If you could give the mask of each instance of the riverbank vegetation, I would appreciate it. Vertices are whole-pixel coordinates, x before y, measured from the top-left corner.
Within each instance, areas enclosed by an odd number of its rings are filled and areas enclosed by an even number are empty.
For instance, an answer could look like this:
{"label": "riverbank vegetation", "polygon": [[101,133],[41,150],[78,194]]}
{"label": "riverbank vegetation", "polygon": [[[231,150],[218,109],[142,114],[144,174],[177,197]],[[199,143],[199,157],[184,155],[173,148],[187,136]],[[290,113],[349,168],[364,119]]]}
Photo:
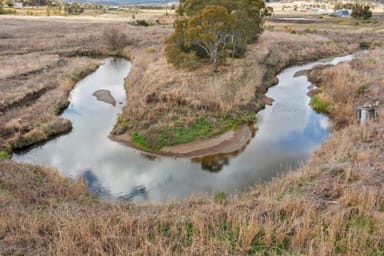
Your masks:
{"label": "riverbank vegetation", "polygon": [[312,102],[313,106],[316,101],[321,102],[326,105],[325,110],[333,119],[336,127],[344,126],[352,123],[355,119],[355,112],[357,107],[369,104],[373,106],[375,103],[383,98],[382,83],[384,78],[383,74],[371,74],[384,67],[383,57],[383,50],[373,49],[366,56],[361,52],[362,57],[350,62],[341,64],[334,67],[319,67],[310,72],[309,79],[321,87],[313,99],[318,99]]}
{"label": "riverbank vegetation", "polygon": [[[200,65],[193,70],[178,69],[168,64],[166,59],[163,55],[164,45],[151,46],[151,52],[146,49],[138,50],[132,53],[134,65],[126,81],[127,95],[127,104],[112,133],[116,135],[124,134],[130,136],[135,135],[133,140],[126,141],[130,144],[134,143],[146,150],[158,150],[165,146],[172,146],[181,141],[186,142],[198,139],[207,138],[235,128],[235,124],[242,124],[254,121],[254,114],[263,107],[266,102],[271,102],[263,96],[266,89],[277,82],[275,75],[283,68],[287,66],[327,57],[347,54],[358,50],[360,41],[368,41],[375,45],[380,45],[380,39],[371,28],[371,24],[359,25],[357,29],[353,20],[346,21],[342,20],[335,23],[326,20],[313,24],[299,24],[267,21],[266,30],[259,38],[258,42],[247,46],[247,51],[242,59],[228,58],[215,74],[208,63]],[[197,122],[203,119],[211,129],[203,129],[199,132],[194,132]],[[195,134],[187,139],[173,138],[178,134]],[[224,122],[227,117],[235,122]],[[373,26],[379,28],[380,22]]]}

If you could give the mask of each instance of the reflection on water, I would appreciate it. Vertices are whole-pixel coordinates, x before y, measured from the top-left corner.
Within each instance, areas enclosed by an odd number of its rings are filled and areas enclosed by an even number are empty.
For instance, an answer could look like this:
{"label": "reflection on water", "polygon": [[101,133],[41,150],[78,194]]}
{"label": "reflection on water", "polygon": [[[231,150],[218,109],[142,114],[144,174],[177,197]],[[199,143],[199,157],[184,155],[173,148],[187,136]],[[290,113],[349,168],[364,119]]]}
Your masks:
{"label": "reflection on water", "polygon": [[102,183],[94,173],[90,170],[85,170],[83,174],[81,175],[85,183],[88,188],[89,192],[94,195],[101,196],[99,197],[105,198],[109,197],[110,192],[104,187]]}
{"label": "reflection on water", "polygon": [[201,163],[201,167],[203,171],[204,170],[214,173],[216,173],[222,170],[224,166],[230,165],[229,164],[229,157],[227,156],[220,156],[220,155],[216,157],[209,157],[200,159]]}
{"label": "reflection on water", "polygon": [[[296,167],[300,162],[305,161],[329,134],[329,123],[327,118],[314,112],[310,107],[307,95],[308,82],[306,76],[293,77],[296,72],[321,63],[317,62],[302,66],[285,69],[279,76],[279,84],[268,91],[267,96],[275,100],[273,104],[257,114],[256,134],[244,150],[236,153],[191,160],[187,159],[161,158],[151,157],[126,146],[109,140],[108,136],[126,100],[123,84],[131,66],[129,62],[122,60],[107,59],[97,71],[78,83],[70,96],[71,104],[63,114],[64,117],[70,119],[73,124],[72,133],[57,138],[23,153],[15,154],[12,159],[22,162],[50,164],[55,167],[62,175],[75,178],[83,177],[92,192],[105,198],[114,198],[126,200],[161,202],[183,198],[193,194],[212,194],[219,191],[230,193],[249,189],[259,181],[268,180],[291,167]],[[100,89],[109,90],[116,101],[124,103],[115,106],[98,101],[92,96],[93,92]],[[353,56],[343,57],[326,62],[334,64],[338,61],[349,60]]]}
{"label": "reflection on water", "polygon": [[148,193],[146,187],[142,185],[140,185],[133,188],[130,193],[123,195],[119,196],[118,199],[122,201],[138,200],[139,196],[141,200],[146,201],[148,198]]}
{"label": "reflection on water", "polygon": [[[212,173],[217,173],[221,171],[224,167],[229,165],[230,161],[230,159],[235,157],[243,152],[246,148],[249,143],[249,142],[244,145],[240,150],[230,153],[224,154],[220,154],[202,157],[196,158],[191,159],[192,162],[201,164],[201,169]],[[251,129],[252,131],[252,137],[254,137],[254,130],[256,129]]]}

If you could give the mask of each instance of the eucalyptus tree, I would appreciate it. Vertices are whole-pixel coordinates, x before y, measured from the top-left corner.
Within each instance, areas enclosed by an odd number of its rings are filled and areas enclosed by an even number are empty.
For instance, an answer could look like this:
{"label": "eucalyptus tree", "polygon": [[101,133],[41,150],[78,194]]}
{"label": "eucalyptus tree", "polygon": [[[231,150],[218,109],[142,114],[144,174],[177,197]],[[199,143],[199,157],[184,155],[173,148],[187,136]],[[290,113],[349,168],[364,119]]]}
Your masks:
{"label": "eucalyptus tree", "polygon": [[232,16],[230,15],[225,7],[216,5],[208,5],[202,10],[201,14],[193,16],[188,22],[188,26],[186,32],[186,41],[188,45],[196,45],[203,49],[213,62],[214,68],[214,72],[217,72],[218,65],[217,62],[219,48],[224,44],[229,36],[234,22]]}
{"label": "eucalyptus tree", "polygon": [[166,55],[168,62],[180,67],[187,66],[187,67],[194,66],[197,58],[203,59],[208,57],[212,62],[216,72],[218,68],[218,56],[225,56],[240,57],[245,53],[247,44],[251,43],[256,41],[259,35],[263,30],[263,18],[266,12],[265,4],[263,0],[180,0],[180,5],[177,11],[178,16],[174,24],[175,31],[166,41]]}

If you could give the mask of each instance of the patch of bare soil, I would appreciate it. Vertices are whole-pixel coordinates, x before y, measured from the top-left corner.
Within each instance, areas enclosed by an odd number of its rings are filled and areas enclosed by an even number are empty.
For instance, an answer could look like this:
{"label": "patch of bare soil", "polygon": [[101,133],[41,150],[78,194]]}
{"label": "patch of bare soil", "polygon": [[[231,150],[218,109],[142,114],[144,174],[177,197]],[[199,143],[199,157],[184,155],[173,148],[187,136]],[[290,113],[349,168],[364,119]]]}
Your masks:
{"label": "patch of bare soil", "polygon": [[235,130],[230,131],[216,137],[208,139],[202,140],[198,140],[188,143],[174,146],[170,147],[166,147],[162,148],[160,152],[164,154],[169,154],[173,156],[180,157],[185,157],[192,158],[208,156],[210,155],[225,154],[231,153],[240,150],[251,139],[252,135],[250,129],[247,125],[243,125]]}

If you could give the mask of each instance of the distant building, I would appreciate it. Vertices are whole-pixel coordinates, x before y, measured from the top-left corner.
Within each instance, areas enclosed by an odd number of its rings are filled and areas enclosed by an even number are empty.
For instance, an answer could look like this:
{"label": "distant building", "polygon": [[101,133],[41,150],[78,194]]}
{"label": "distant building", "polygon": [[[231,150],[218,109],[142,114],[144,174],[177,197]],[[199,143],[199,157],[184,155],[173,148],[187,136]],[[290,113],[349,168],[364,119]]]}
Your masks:
{"label": "distant building", "polygon": [[118,6],[110,6],[109,5],[108,10],[118,10],[121,8]]}
{"label": "distant building", "polygon": [[349,10],[345,9],[339,9],[341,10],[336,10],[335,12],[331,14],[331,16],[338,17],[349,17],[350,15],[350,14]]}

